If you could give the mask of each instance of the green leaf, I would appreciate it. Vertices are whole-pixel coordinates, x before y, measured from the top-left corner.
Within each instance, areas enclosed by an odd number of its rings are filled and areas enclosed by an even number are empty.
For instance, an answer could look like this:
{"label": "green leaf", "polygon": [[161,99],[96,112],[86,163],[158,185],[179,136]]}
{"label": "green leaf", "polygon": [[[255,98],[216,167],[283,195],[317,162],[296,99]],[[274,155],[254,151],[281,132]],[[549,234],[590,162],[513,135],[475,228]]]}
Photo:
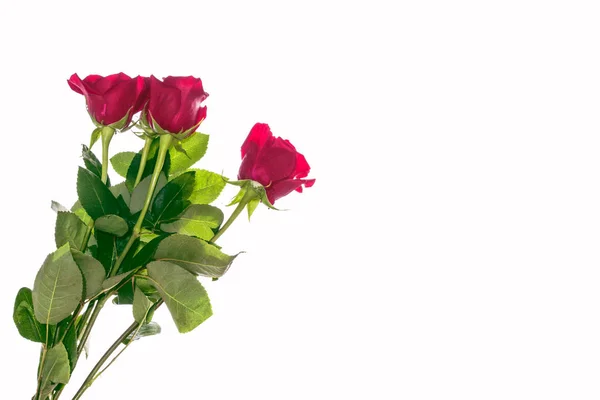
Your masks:
{"label": "green leaf", "polygon": [[110,290],[122,283],[124,280],[128,280],[132,278],[131,274],[128,271],[127,273],[123,273],[109,278],[103,281],[102,288],[104,290]]}
{"label": "green leaf", "polygon": [[[87,146],[83,145],[82,156],[85,165],[87,169],[99,178],[101,178],[102,170],[102,165],[101,163],[94,154]],[[106,185],[110,187],[110,181],[107,176],[107,181]]]}
{"label": "green leaf", "polygon": [[138,267],[145,265],[150,262],[153,258],[157,248],[161,241],[165,239],[168,235],[163,235],[156,237],[147,243],[142,246],[135,254],[133,258],[129,260],[125,259],[120,270],[121,272],[127,272],[132,270]]}
{"label": "green leaf", "polygon": [[226,273],[233,261],[238,256],[230,256],[223,253],[215,246],[200,239],[184,235],[176,234],[168,237],[160,242],[154,256],[155,259],[161,261],[167,261],[178,265],[195,275],[201,275],[214,278],[218,278],[222,276]]}
{"label": "green leaf", "polygon": [[83,286],[83,278],[78,266],[71,255],[69,244],[67,243],[53,253],[48,256],[38,273],[35,279],[32,297],[36,319],[41,323],[49,325],[56,324],[68,316],[75,310],[82,298]]}
{"label": "green leaf", "polygon": [[77,334],[76,329],[72,328],[67,332],[63,340],[63,343],[67,352],[70,366],[70,371],[73,371],[77,362],[78,355],[77,354]]}
{"label": "green leaf", "polygon": [[107,274],[111,269],[118,256],[117,242],[117,238],[113,235],[97,230],[94,233],[97,243],[97,248],[95,256],[102,264]]}
{"label": "green leaf", "polygon": [[70,377],[70,369],[68,353],[62,341],[47,351],[45,357],[41,375],[41,387],[44,388],[52,383],[60,383],[67,384]]}
{"label": "green leaf", "polygon": [[147,315],[153,304],[145,295],[137,285],[134,292],[133,307],[133,315],[136,322],[141,323],[145,323]]}
{"label": "green leaf", "polygon": [[155,322],[151,322],[141,326],[136,335],[133,331],[123,342],[126,346],[129,342],[137,340],[143,337],[156,335],[161,333],[161,328],[159,324]]}
{"label": "green leaf", "polygon": [[194,179],[195,173],[192,171],[182,174],[165,185],[156,196],[153,203],[151,212],[152,216],[152,220],[155,225],[161,222],[170,220],[176,217],[180,214],[189,206],[190,202],[187,200],[193,191],[194,185]]}
{"label": "green leaf", "polygon": [[98,230],[115,235],[119,237],[123,236],[129,231],[129,227],[126,221],[122,218],[117,215],[104,215],[95,220],[95,228]]}
{"label": "green leaf", "polygon": [[113,169],[121,176],[125,178],[127,177],[127,172],[136,154],[135,152],[122,152],[116,154],[110,159]]}
{"label": "green leaf", "polygon": [[147,268],[149,276],[165,302],[180,333],[190,332],[213,314],[208,296],[204,288],[192,274],[175,264],[162,261],[156,261],[149,264]]}
{"label": "green leaf", "polygon": [[78,201],[72,206],[71,211],[72,212],[76,215],[83,221],[85,225],[91,225],[92,219],[87,213],[79,201]]}
{"label": "green leaf", "polygon": [[72,248],[80,250],[82,248],[87,229],[87,227],[83,222],[76,214],[69,212],[61,212],[63,211],[57,213],[57,217],[55,229],[55,240],[57,248],[59,248],[68,242]]}
{"label": "green leaf", "polygon": [[32,291],[28,288],[25,287],[20,289],[16,297],[14,307],[13,319],[18,330],[22,337],[35,342],[44,343],[46,340],[46,325],[40,323],[35,319],[32,297]]}
{"label": "green leaf", "polygon": [[87,299],[92,298],[102,290],[102,285],[104,281],[106,272],[102,264],[96,259],[88,255],[74,249],[71,249],[71,253],[82,274],[84,281],[84,298]]}
{"label": "green leaf", "polygon": [[[146,197],[148,191],[150,186],[152,176],[148,176],[141,181],[135,188],[132,193],[130,202],[129,207],[132,213],[136,213],[142,210]],[[156,198],[157,193],[167,184],[167,179],[165,174],[161,173],[158,178],[157,182],[153,196],[153,199]]]}
{"label": "green leaf", "polygon": [[194,191],[189,199],[194,204],[209,204],[216,200],[224,188],[226,184],[227,179],[219,174],[205,170],[199,169],[192,169],[195,173],[195,180]]}
{"label": "green leaf", "polygon": [[67,212],[69,211],[66,207],[59,203],[53,200],[51,202],[51,209],[56,212]]}
{"label": "green leaf", "polygon": [[165,232],[177,233],[196,237],[209,241],[214,235],[214,230],[219,228],[223,221],[224,217],[223,212],[218,208],[208,205],[203,205],[192,204],[180,215],[172,222],[161,224],[160,229]]}
{"label": "green leaf", "polygon": [[115,198],[108,188],[99,178],[89,171],[79,167],[77,182],[77,193],[81,204],[89,216],[95,220],[104,215],[117,214],[119,210],[118,204]]}
{"label": "green leaf", "polygon": [[170,149],[169,152],[171,162],[170,173],[173,174],[186,170],[202,158],[206,152],[209,139],[208,135],[200,133],[196,133],[188,138],[181,141],[179,146],[183,151],[178,150],[175,148]]}
{"label": "green leaf", "polygon": [[126,182],[122,182],[118,184],[110,187],[109,189],[115,198],[118,199],[119,196],[121,196],[126,204],[130,204],[131,195],[125,183]]}

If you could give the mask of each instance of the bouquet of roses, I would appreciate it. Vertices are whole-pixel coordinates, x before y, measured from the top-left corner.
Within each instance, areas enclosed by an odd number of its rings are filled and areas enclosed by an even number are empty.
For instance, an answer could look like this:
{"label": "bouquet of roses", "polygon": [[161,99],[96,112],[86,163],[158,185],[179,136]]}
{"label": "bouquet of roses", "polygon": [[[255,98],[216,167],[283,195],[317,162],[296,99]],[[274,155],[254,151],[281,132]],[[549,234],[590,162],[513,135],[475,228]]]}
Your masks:
{"label": "bouquet of roses", "polygon": [[[87,344],[98,315],[110,299],[114,304],[131,306],[133,322],[104,354],[89,374],[73,398],[79,399],[96,378],[137,338],[160,333],[160,326],[152,320],[155,310],[165,304],[178,330],[183,333],[192,331],[212,314],[209,298],[198,277],[218,279],[226,273],[237,256],[222,251],[216,242],[246,208],[249,218],[260,203],[270,208],[281,197],[314,184],[314,179],[306,179],[311,167],[289,141],[273,136],[268,125],[257,122],[241,147],[242,161],[236,181],[207,170],[191,168],[206,153],[209,136],[196,131],[208,113],[203,103],[207,96],[200,79],[194,77],[132,78],[122,73],[104,77],[93,74],[82,80],[75,73],[68,81],[70,88],[85,97],[88,112],[95,126],[88,146],[83,146],[82,156],[84,166],[77,171],[77,202],[69,209],[54,201],[51,206],[57,213],[55,232],[56,250],[48,255],[35,277],[32,289],[24,287],[17,294],[13,316],[17,329],[24,338],[41,344],[34,400],[58,400]],[[141,151],[119,153],[110,157],[109,148],[115,133],[132,132],[144,140]],[[239,192],[229,204],[237,206],[226,220],[223,211],[209,204],[217,199],[227,183],[239,187]],[[111,182],[108,175],[109,159],[113,169],[125,179],[119,183]],[[94,155],[92,148],[99,141],[101,145],[101,160]]]}

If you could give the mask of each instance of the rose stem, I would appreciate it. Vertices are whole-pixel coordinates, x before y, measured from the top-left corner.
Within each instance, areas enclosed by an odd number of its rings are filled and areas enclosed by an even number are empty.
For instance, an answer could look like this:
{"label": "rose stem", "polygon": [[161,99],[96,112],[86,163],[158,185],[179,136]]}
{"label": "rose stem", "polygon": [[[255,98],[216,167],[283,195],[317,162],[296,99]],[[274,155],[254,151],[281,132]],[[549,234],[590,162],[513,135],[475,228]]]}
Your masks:
{"label": "rose stem", "polygon": [[[109,274],[108,277],[114,276],[118,270],[125,257],[135,241],[139,236],[144,218],[149,208],[158,179],[163,167],[167,152],[171,146],[173,139],[172,135],[161,135],[157,159],[144,205],[141,211],[137,222],[133,229],[131,236],[124,249],[116,261]],[[82,335],[82,339],[78,347],[78,356],[80,355],[89,336],[91,330],[101,310],[111,294],[111,291],[100,298],[96,307],[91,315],[89,322],[85,327]]]}
{"label": "rose stem", "polygon": [[153,141],[150,137],[146,136],[145,137],[145,143],[143,148],[139,167],[136,179],[134,184],[133,187],[137,186],[141,180],[144,172],[152,141]]}
{"label": "rose stem", "polygon": [[[110,347],[96,364],[72,400],[78,400],[83,394],[101,374],[103,372],[111,365],[122,352],[118,353],[108,366],[104,370],[100,371],[103,365],[125,339],[133,332],[141,326],[141,323],[135,322],[126,329],[126,330]],[[226,230],[240,214],[248,202],[253,198],[253,194],[247,192],[242,199],[230,217],[227,222],[215,237],[210,241],[214,243],[219,236]],[[162,298],[156,305],[155,309],[159,307],[163,302]],[[96,375],[97,371],[101,372]]]}

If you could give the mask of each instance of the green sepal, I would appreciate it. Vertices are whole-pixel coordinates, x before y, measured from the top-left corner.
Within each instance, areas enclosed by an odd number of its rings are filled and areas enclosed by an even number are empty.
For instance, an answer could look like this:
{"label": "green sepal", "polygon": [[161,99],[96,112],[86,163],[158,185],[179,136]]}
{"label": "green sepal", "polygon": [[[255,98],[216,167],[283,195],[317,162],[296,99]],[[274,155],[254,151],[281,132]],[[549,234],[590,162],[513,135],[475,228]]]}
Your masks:
{"label": "green sepal", "polygon": [[260,199],[256,198],[249,201],[247,206],[248,216],[248,220],[250,220],[252,215],[260,202]]}
{"label": "green sepal", "polygon": [[102,129],[101,127],[98,127],[93,130],[91,135],[90,140],[89,148],[92,149],[94,144],[97,142],[101,135]]}

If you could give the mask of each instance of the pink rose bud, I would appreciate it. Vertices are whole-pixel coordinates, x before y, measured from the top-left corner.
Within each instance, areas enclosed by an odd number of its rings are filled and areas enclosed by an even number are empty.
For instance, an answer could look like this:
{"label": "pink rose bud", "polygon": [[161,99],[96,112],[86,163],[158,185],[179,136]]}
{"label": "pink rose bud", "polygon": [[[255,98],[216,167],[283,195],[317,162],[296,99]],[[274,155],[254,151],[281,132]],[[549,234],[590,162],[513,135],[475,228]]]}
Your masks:
{"label": "pink rose bud", "polygon": [[150,97],[146,109],[145,115],[148,125],[158,133],[164,132],[175,135],[180,139],[184,139],[194,133],[200,124],[206,118],[207,106],[202,106],[202,102],[208,97],[208,93],[204,92],[201,80],[192,76],[184,77],[178,77],[168,76],[161,81],[151,75],[150,80]]}
{"label": "pink rose bud", "polygon": [[115,124],[114,128],[121,129],[129,125],[134,114],[142,110],[147,100],[147,90],[144,78],[140,77],[131,78],[122,72],[104,77],[97,75],[90,75],[82,80],[75,73],[69,78],[68,83],[71,89],[85,97],[89,114],[97,124],[106,126]]}
{"label": "pink rose bud", "polygon": [[272,205],[277,199],[285,196],[295,190],[302,193],[303,186],[312,187],[316,179],[303,179],[310,173],[310,167],[303,155],[299,153],[289,141],[272,135],[270,128],[266,123],[256,123],[250,132],[241,149],[242,161],[237,179],[244,180],[250,179],[258,182],[265,187],[268,198]]}

